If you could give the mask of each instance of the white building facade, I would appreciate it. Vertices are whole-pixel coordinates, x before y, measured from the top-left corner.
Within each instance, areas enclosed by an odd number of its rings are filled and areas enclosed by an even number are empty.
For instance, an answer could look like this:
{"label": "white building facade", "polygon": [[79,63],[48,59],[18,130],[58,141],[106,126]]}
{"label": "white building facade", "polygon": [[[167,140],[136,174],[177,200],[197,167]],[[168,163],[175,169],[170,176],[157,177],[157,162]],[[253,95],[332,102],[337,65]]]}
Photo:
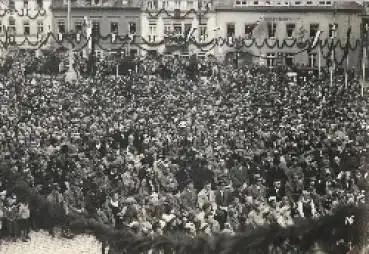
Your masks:
{"label": "white building facade", "polygon": [[[52,13],[50,9],[51,4],[51,0],[25,0],[21,1],[17,0],[8,0],[0,3],[0,39],[3,43],[0,47],[0,53],[1,55],[12,50],[25,49],[36,49],[38,46],[37,42],[39,42],[46,38],[46,34],[51,31],[52,21]],[[43,47],[47,47],[46,43]]]}
{"label": "white building facade", "polygon": [[142,8],[141,21],[141,35],[143,39],[142,47],[145,48],[144,53],[163,54],[174,54],[186,56],[193,54],[203,55],[211,49],[211,43],[215,37],[215,27],[216,22],[214,9],[211,1],[195,0],[145,0]]}
{"label": "white building facade", "polygon": [[[320,63],[322,67],[329,65],[335,58],[335,63],[342,66],[347,64],[351,67],[359,67],[361,54],[361,46],[357,44],[361,37],[360,30],[362,7],[355,2],[304,0],[220,0],[215,4],[216,26],[220,27],[219,36],[226,39],[229,43],[224,43],[216,48],[220,56],[228,55],[232,57],[236,56],[248,64],[258,64],[271,66],[282,65],[301,65],[317,67]],[[318,31],[322,31],[320,37],[322,44],[310,50],[305,50],[309,47],[303,43],[308,40],[313,41]],[[348,52],[348,58],[344,57],[349,26],[351,27],[350,40],[350,48]],[[335,50],[330,50],[334,46]]]}

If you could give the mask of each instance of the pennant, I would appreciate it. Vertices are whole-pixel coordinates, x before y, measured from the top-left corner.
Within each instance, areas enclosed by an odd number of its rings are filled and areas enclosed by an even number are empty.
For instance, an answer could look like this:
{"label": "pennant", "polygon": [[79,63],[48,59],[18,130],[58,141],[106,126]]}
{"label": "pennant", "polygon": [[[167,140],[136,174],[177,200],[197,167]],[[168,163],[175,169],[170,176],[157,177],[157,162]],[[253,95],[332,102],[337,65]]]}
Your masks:
{"label": "pennant", "polygon": [[191,29],[188,34],[186,40],[186,42],[190,42],[188,41],[193,38],[194,32],[198,29],[196,28],[191,28]]}
{"label": "pennant", "polygon": [[311,47],[312,48],[316,47],[317,44],[320,38],[320,36],[322,32],[323,31],[318,30],[316,33],[312,44]]}

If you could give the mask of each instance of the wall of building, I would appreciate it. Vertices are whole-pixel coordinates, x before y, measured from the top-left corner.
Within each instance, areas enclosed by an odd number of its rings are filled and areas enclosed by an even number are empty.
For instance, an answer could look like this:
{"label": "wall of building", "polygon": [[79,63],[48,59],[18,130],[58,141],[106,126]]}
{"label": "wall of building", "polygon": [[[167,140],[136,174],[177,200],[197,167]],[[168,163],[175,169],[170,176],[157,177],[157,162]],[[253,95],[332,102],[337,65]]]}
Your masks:
{"label": "wall of building", "polygon": [[[134,30],[130,31],[130,23],[135,24],[135,34],[140,35],[141,34],[140,17],[140,9],[136,8],[137,9],[111,8],[98,7],[90,8],[72,8],[71,13],[71,28],[75,33],[77,24],[84,24],[84,17],[85,17],[92,22],[98,22],[100,27],[100,34],[103,36],[107,36],[112,33],[111,26],[112,23],[118,23],[118,28],[117,33],[120,37],[134,32]],[[119,51],[125,54],[129,54],[130,51],[134,50],[138,50],[138,48],[132,45],[126,45],[122,47],[122,41],[117,41],[114,42],[109,38],[105,40],[99,40],[96,48],[97,54],[105,54],[110,53],[107,51]],[[66,30],[67,28],[67,8],[58,8],[53,10],[53,30],[55,33],[59,33],[59,25],[64,22]]]}
{"label": "wall of building", "polygon": [[[26,36],[31,42],[35,42],[50,31],[52,24],[52,13],[50,8],[51,4],[51,0],[35,1],[37,0],[29,0],[27,5],[24,4],[24,1],[13,1],[14,5],[14,11],[8,12],[3,16],[0,17],[0,40],[5,42],[6,34],[5,28],[9,28],[8,32],[13,29],[10,27],[15,27],[15,32],[11,32],[12,35],[16,42],[19,43],[23,42]],[[0,6],[0,13],[3,14],[5,10],[9,9],[9,2],[3,2]],[[34,48],[28,44],[22,46],[22,48]],[[3,53],[4,51],[2,48],[1,50]],[[25,34],[29,31],[28,35]],[[14,22],[13,24],[12,19]]]}
{"label": "wall of building", "polygon": [[[141,29],[143,38],[148,41],[153,42],[153,43],[162,41],[165,37],[165,27],[170,25],[173,32],[175,26],[180,25],[182,29],[182,34],[185,35],[185,26],[188,25],[194,28],[198,28],[193,32],[193,37],[199,42],[206,43],[210,41],[214,38],[215,34],[214,30],[216,22],[215,17],[215,13],[209,13],[201,17],[201,25],[198,15],[192,13],[181,19],[177,19],[167,15],[166,13],[162,13],[157,17],[150,16],[149,14],[144,12],[141,17]],[[155,46],[142,45],[148,50],[155,50],[159,53],[163,54],[166,50],[165,45]],[[193,46],[190,46],[190,50],[193,54],[201,51],[200,48]],[[200,38],[200,27],[206,28],[205,37]],[[181,15],[184,16],[186,12],[182,10]],[[174,15],[172,11],[169,15]],[[153,30],[153,26],[155,27]]]}
{"label": "wall of building", "polygon": [[[335,39],[340,39],[345,46],[347,35],[347,30],[350,24],[352,28],[351,37],[351,42],[353,45],[355,41],[360,38],[360,27],[361,19],[358,13],[352,13],[338,12],[336,13],[323,11],[321,12],[287,12],[243,11],[239,11],[221,10],[216,12],[216,26],[220,27],[218,34],[220,37],[227,38],[227,24],[235,24],[235,38],[241,37],[246,38],[245,31],[245,25],[255,23],[258,19],[263,20],[255,29],[253,35],[259,43],[266,38],[268,38],[268,30],[267,23],[272,23],[276,24],[276,30],[275,39],[282,40],[287,39],[287,42],[292,42],[292,40],[288,40],[286,29],[286,24],[295,24],[295,28],[292,38],[300,38],[304,41],[310,38],[310,24],[319,24],[319,28],[322,32],[320,38],[324,40],[329,37],[329,24],[338,23]],[[265,46],[262,50],[255,47],[247,48],[243,47],[242,51],[250,52],[251,54],[264,57],[269,53],[294,53],[301,50],[296,47],[278,49],[280,48],[271,49]],[[360,47],[355,51],[350,51],[349,58],[349,65],[357,67],[360,54]],[[294,62],[301,64],[309,64],[309,58],[306,51],[294,57]],[[226,53],[235,49],[225,46],[220,49],[221,53]],[[339,60],[343,54],[343,49],[337,48],[336,55]],[[327,47],[322,50],[322,55],[327,55]],[[260,59],[255,57],[254,61],[259,63]],[[326,61],[322,61],[322,66],[326,66]],[[269,43],[273,44],[274,40],[270,38]],[[311,52],[317,54],[317,48]],[[263,65],[267,61],[261,61]],[[305,31],[304,33],[299,31]]]}

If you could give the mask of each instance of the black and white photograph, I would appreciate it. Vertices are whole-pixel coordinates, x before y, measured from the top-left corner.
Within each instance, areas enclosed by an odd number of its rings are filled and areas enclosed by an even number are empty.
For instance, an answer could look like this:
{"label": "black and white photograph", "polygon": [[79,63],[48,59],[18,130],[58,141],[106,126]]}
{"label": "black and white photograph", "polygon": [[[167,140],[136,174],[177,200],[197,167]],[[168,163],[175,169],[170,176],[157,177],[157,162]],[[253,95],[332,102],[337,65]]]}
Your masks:
{"label": "black and white photograph", "polygon": [[369,1],[338,0],[0,0],[0,254],[369,254]]}

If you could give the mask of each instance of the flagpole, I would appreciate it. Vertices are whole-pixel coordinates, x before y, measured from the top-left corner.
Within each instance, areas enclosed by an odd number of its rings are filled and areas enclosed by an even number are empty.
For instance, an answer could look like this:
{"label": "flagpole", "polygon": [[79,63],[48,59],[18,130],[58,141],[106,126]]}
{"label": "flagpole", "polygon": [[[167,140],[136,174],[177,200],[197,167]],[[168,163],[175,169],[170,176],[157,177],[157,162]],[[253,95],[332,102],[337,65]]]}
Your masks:
{"label": "flagpole", "polygon": [[363,51],[362,68],[362,77],[361,92],[361,96],[363,96],[364,90],[364,84],[366,77],[366,69],[365,71],[366,65],[366,60],[365,62],[367,52],[366,51],[366,46],[363,47]]}
{"label": "flagpole", "polygon": [[321,77],[321,50],[320,41],[319,39],[318,50],[318,64],[319,78]]}
{"label": "flagpole", "polygon": [[[73,67],[74,63],[73,49],[73,45],[74,44],[70,43],[70,48],[68,52],[68,63],[69,61],[68,71],[66,72],[65,79],[66,82],[73,83],[73,82],[78,83],[77,73],[75,71]],[[68,3],[67,10],[67,32],[68,36],[71,36],[71,0],[68,0],[67,5]]]}
{"label": "flagpole", "polygon": [[[367,42],[364,42],[363,45],[363,49],[362,66],[362,75],[361,92],[361,96],[365,95],[364,94],[364,85],[366,77],[366,64],[367,50],[366,48]],[[368,33],[368,24],[365,24],[365,29],[364,33]]]}
{"label": "flagpole", "polygon": [[[348,33],[351,32],[351,30],[350,31],[348,30],[349,31],[347,34],[347,40],[346,44],[347,42],[346,49],[346,62],[345,79],[345,89],[347,89],[348,85],[348,74],[349,60],[349,56],[348,43],[350,43],[350,39],[349,35],[351,34]],[[348,18],[348,29],[351,29],[351,22],[350,15]]]}

